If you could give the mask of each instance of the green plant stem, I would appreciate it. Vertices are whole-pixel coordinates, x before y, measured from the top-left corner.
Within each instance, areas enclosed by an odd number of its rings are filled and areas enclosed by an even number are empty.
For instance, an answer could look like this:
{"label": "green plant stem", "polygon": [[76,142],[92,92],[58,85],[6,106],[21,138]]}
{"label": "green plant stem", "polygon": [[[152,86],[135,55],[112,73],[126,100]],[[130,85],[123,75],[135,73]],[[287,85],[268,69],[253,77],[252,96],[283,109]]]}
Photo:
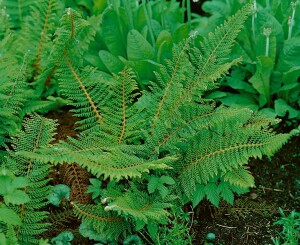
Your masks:
{"label": "green plant stem", "polygon": [[151,23],[151,21],[148,10],[146,4],[146,0],[143,0],[142,2],[144,11],[146,16],[146,19],[150,34],[152,45],[154,49],[155,51],[156,49],[155,40],[153,31]]}
{"label": "green plant stem", "polygon": [[295,19],[295,14],[297,5],[299,4],[298,0],[295,2],[291,2],[292,10],[292,16],[289,16],[288,23],[289,27],[288,34],[288,38],[289,40],[292,36],[292,31]]}
{"label": "green plant stem", "polygon": [[188,0],[187,3],[187,10],[188,24],[189,31],[191,31],[192,30],[191,25],[191,8],[190,1]]}
{"label": "green plant stem", "polygon": [[164,1],[162,1],[160,2],[161,14],[161,22],[163,29],[166,29],[165,25],[164,12],[164,8],[165,4],[164,6]]}
{"label": "green plant stem", "polygon": [[266,47],[265,56],[269,56],[269,36],[267,36],[266,39]]}

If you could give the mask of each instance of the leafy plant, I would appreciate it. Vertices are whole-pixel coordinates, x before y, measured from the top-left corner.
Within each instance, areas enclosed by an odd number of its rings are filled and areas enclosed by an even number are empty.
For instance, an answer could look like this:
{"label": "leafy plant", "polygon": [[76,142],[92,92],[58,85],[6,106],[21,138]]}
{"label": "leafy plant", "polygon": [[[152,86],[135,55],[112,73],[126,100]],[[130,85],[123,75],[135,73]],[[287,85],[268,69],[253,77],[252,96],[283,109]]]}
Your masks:
{"label": "leafy plant", "polygon": [[183,244],[181,245],[188,244],[186,245],[192,244],[192,242],[193,236],[188,233],[190,233],[191,223],[194,220],[190,220],[189,216],[190,215],[185,213],[181,208],[177,209],[173,208],[171,211],[171,214],[169,218],[168,224],[161,227],[155,237],[156,238],[153,238],[157,245],[158,244],[176,244],[178,245]]}
{"label": "leafy plant", "polygon": [[53,187],[51,192],[48,197],[49,202],[54,205],[57,206],[61,205],[60,204],[64,199],[69,200],[70,196],[70,187],[67,187],[69,186],[62,184],[60,184]]}
{"label": "leafy plant", "polygon": [[71,242],[74,238],[74,234],[73,236],[72,232],[66,231],[64,231],[54,238],[51,239],[51,243],[54,245],[71,245]]}
{"label": "leafy plant", "polygon": [[[233,192],[241,193],[254,184],[253,178],[245,166],[249,157],[259,157],[263,154],[270,156],[296,132],[275,135],[269,128],[269,124],[277,123],[277,121],[246,109],[234,109],[223,107],[217,107],[213,101],[201,98],[206,92],[217,87],[214,81],[223,75],[232,66],[238,64],[241,59],[227,60],[230,50],[250,10],[248,4],[199,44],[200,50],[194,44],[194,35],[174,46],[172,58],[159,66],[155,79],[151,84],[151,90],[140,90],[138,84],[139,79],[134,68],[125,67],[120,73],[112,75],[104,74],[89,66],[84,66],[82,59],[95,33],[89,22],[82,19],[78,13],[68,8],[61,20],[61,26],[54,41],[55,45],[50,58],[58,62],[57,71],[61,90],[67,98],[73,101],[75,115],[81,118],[79,129],[82,133],[76,138],[69,138],[68,142],[62,142],[50,148],[41,149],[29,154],[24,151],[22,155],[44,162],[50,161],[55,164],[66,162],[76,162],[98,178],[103,177],[102,183],[113,181],[114,185],[107,187],[107,191],[101,194],[102,202],[97,204],[83,204],[72,201],[73,210],[85,225],[92,227],[96,232],[104,236],[117,238],[126,231],[130,233],[133,228],[167,223],[168,209],[174,204],[176,199],[183,203],[192,200],[195,206],[205,197],[217,206],[221,196],[232,203]],[[170,194],[166,195],[164,184],[170,184]],[[199,195],[199,186],[205,189],[204,195]],[[153,173],[153,179],[146,177],[149,172]],[[148,192],[144,186],[150,187]],[[175,180],[174,185],[170,178]]]}
{"label": "leafy plant", "polygon": [[[237,39],[234,55],[238,54],[243,56],[243,65],[231,70],[230,76],[225,77],[221,82],[224,89],[223,92],[217,91],[210,94],[209,98],[214,98],[219,100],[224,104],[232,106],[246,106],[254,110],[260,109],[265,113],[276,116],[299,120],[300,116],[300,102],[299,100],[300,88],[299,78],[300,74],[299,64],[298,60],[291,58],[299,56],[299,29],[300,23],[296,13],[300,11],[298,1],[293,2],[289,0],[279,1],[258,1],[254,0],[252,3],[252,15],[245,25]],[[204,11],[210,12],[213,16],[205,19],[205,20],[211,28],[237,8],[242,5],[241,1],[235,0],[229,1],[225,4],[218,0],[205,2],[203,6]],[[209,27],[204,30],[209,31]]]}
{"label": "leafy plant", "polygon": [[[250,4],[244,6],[206,37],[200,37],[192,31],[194,21],[188,15],[188,24],[184,23],[184,11],[175,1],[111,1],[112,4],[94,5],[87,1],[77,1],[83,14],[100,13],[85,20],[78,11],[70,8],[63,9],[67,4],[53,0],[30,2],[31,8],[22,2],[3,0],[0,5],[7,7],[7,15],[1,17],[0,21],[9,21],[1,26],[0,34],[5,37],[0,44],[0,73],[2,77],[0,102],[4,110],[0,112],[0,137],[2,166],[6,167],[18,178],[25,178],[30,184],[22,189],[30,198],[29,203],[23,203],[14,210],[21,218],[22,223],[8,229],[4,237],[14,238],[22,244],[48,243],[38,239],[50,227],[48,221],[52,222],[55,230],[61,232],[56,223],[76,222],[76,216],[81,223],[79,232],[85,237],[107,243],[115,243],[128,240],[137,244],[140,240],[134,235],[148,233],[154,242],[158,233],[168,242],[188,231],[171,211],[174,206],[177,213],[185,203],[192,202],[195,207],[205,198],[217,207],[221,198],[233,204],[234,193],[242,194],[254,185],[254,180],[246,165],[250,157],[271,156],[299,130],[294,130],[286,134],[277,134],[269,127],[280,122],[272,117],[243,108],[229,108],[205,97],[207,93],[219,87],[216,81],[241,62],[241,58],[231,56],[231,50],[251,10]],[[57,124],[52,120],[31,113],[35,112],[44,113],[60,104],[69,103],[69,108],[79,120],[77,124],[78,136],[51,145]],[[61,178],[72,190],[57,191],[56,202],[51,201],[50,168],[61,163]],[[74,238],[65,233],[55,235],[54,242],[67,244],[75,241],[78,232],[75,227]],[[48,213],[47,208],[50,201],[58,206],[63,196],[67,197],[64,203],[62,212]],[[180,239],[185,243],[190,242],[191,237],[187,236]],[[89,177],[92,185],[87,188]],[[171,221],[172,229],[166,228]],[[92,197],[83,193],[87,191]]]}
{"label": "leafy plant", "polygon": [[294,245],[298,244],[300,235],[300,213],[295,211],[296,210],[293,211],[288,215],[285,214],[281,208],[279,210],[281,217],[278,221],[274,222],[274,225],[279,225],[283,226],[283,230],[279,233],[279,237],[275,238],[272,237],[273,244]]}

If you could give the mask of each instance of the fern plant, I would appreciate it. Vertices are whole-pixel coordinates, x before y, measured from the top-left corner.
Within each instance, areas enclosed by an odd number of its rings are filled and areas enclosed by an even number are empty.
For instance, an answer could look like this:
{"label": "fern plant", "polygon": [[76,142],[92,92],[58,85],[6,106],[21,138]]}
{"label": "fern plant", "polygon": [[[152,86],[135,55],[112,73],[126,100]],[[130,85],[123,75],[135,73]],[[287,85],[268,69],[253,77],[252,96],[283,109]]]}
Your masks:
{"label": "fern plant", "polygon": [[[170,60],[162,61],[162,51],[166,33],[157,29],[158,50],[154,43],[151,32],[157,16],[144,21],[150,32],[144,36],[132,28],[139,23],[133,23],[127,34],[129,47],[126,60],[118,57],[122,63],[105,61],[105,57],[112,57],[102,51],[100,56],[111,74],[100,72],[98,67],[86,66],[86,54],[96,35],[109,31],[103,26],[84,20],[77,11],[67,8],[58,25],[57,17],[61,12],[61,6],[54,0],[33,2],[31,7],[19,1],[1,1],[1,6],[7,7],[7,13],[1,12],[0,35],[5,37],[0,44],[1,104],[3,108],[0,113],[0,140],[2,165],[8,168],[20,178],[27,178],[31,184],[23,190],[32,199],[14,210],[20,215],[22,223],[7,228],[10,239],[16,238],[22,244],[37,244],[39,235],[48,228],[48,224],[43,224],[49,214],[43,210],[48,203],[46,199],[50,190],[48,177],[50,164],[67,163],[71,166],[62,172],[73,175],[82,172],[76,166],[85,167],[91,175],[98,178],[103,189],[100,193],[101,202],[92,203],[79,191],[79,197],[71,193],[71,206],[76,216],[82,220],[82,225],[87,227],[103,239],[112,237],[116,240],[120,237],[146,228],[154,241],[157,224],[167,224],[170,207],[191,201],[195,207],[205,197],[217,206],[221,199],[233,204],[234,193],[242,193],[255,183],[246,166],[249,157],[270,156],[295,133],[275,135],[269,127],[279,121],[245,109],[233,109],[218,105],[212,100],[205,99],[206,93],[218,87],[215,81],[222,76],[233,66],[239,64],[241,58],[229,59],[231,47],[250,11],[248,4],[200,42],[198,37],[193,35],[181,42],[174,41],[173,54],[168,56]],[[23,116],[34,111],[46,111],[58,101],[44,100],[47,95],[61,93],[68,99],[75,115],[81,119],[78,123],[79,136],[49,147],[55,126],[53,121],[37,116],[26,118],[23,131],[19,131]],[[141,58],[145,69],[145,60],[158,57],[155,72],[150,71],[152,80],[143,91],[139,64]],[[117,0],[104,18],[107,22],[113,16],[120,14],[120,20],[124,9],[118,6]],[[86,185],[81,178],[89,175],[83,172],[78,178],[66,178],[66,182],[73,183],[81,189]],[[160,5],[148,5],[144,3],[134,10],[147,16],[149,12],[144,6],[156,7]],[[65,220],[75,220],[68,210],[56,216]],[[146,52],[141,54],[133,47],[136,42],[147,46]],[[110,47],[117,47],[105,39],[109,51],[118,53]],[[134,7],[127,1],[121,3],[129,10]],[[183,31],[179,39],[188,36]],[[175,6],[173,0],[169,6]]]}
{"label": "fern plant", "polygon": [[38,242],[37,236],[46,230],[49,224],[43,222],[48,215],[48,212],[41,209],[48,204],[47,197],[50,192],[49,180],[47,176],[49,172],[50,165],[35,161],[31,158],[25,158],[18,155],[18,152],[25,151],[34,152],[39,148],[48,145],[53,139],[54,132],[56,125],[54,121],[49,119],[43,118],[39,116],[35,116],[25,120],[24,125],[24,131],[20,132],[19,135],[12,140],[13,150],[8,152],[8,155],[4,164],[7,167],[18,176],[28,180],[30,184],[24,188],[24,192],[29,196],[30,201],[19,206],[16,210],[20,217],[22,223],[16,227],[16,236],[21,244],[37,244]]}
{"label": "fern plant", "polygon": [[[60,142],[52,147],[42,147],[29,152],[26,148],[20,153],[22,157],[34,159],[42,163],[76,163],[85,168],[93,175],[101,179],[106,191],[101,194],[102,203],[84,204],[74,201],[70,202],[75,213],[84,223],[103,237],[113,237],[117,240],[119,236],[131,232],[133,228],[140,229],[157,224],[166,224],[169,207],[192,201],[195,207],[204,197],[217,206],[221,197],[229,203],[233,203],[233,193],[242,193],[255,184],[253,178],[246,165],[250,157],[272,156],[296,131],[286,134],[275,134],[269,126],[278,123],[278,121],[247,109],[221,107],[213,101],[204,98],[205,94],[218,86],[215,81],[226,73],[233,65],[237,65],[242,59],[228,59],[232,46],[250,11],[250,6],[246,5],[200,42],[193,36],[174,46],[172,58],[166,61],[155,74],[156,79],[151,82],[151,91],[139,90],[135,69],[126,67],[117,74],[110,75],[104,74],[93,67],[83,65],[83,57],[95,33],[89,22],[85,20],[75,11],[68,7],[60,22],[49,59],[56,67],[52,74],[58,78],[60,88],[64,95],[72,101],[73,111],[80,119],[78,129],[82,132],[75,138],[69,138],[67,142]],[[162,195],[147,189],[148,173],[159,179],[166,175],[176,181],[173,185],[168,186],[169,195]]]}

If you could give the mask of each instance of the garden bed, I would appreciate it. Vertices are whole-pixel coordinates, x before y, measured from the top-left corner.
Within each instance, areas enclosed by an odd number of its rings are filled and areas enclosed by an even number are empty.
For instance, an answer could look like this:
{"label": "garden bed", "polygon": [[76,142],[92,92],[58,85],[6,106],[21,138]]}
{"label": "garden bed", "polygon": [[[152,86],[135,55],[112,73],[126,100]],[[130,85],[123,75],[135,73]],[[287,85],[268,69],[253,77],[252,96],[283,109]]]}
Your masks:
{"label": "garden bed", "polygon": [[[261,159],[251,159],[249,165],[255,179],[256,187],[251,189],[250,193],[240,196],[235,201],[235,205],[231,206],[225,202],[221,202],[220,207],[216,208],[210,203],[206,201],[201,202],[193,211],[189,206],[185,207],[187,211],[192,211],[191,218],[193,224],[191,224],[191,234],[194,235],[193,244],[205,244],[205,238],[208,233],[213,233],[217,236],[213,244],[229,244],[233,245],[254,244],[261,245],[272,244],[271,237],[277,237],[282,227],[272,225],[280,216],[278,212],[280,207],[287,214],[296,209],[300,206],[300,157],[295,153],[299,151],[300,141],[300,137],[295,137],[270,159],[265,158]],[[53,111],[46,116],[59,122],[56,139],[59,140],[66,140],[68,136],[76,137],[75,124],[77,120],[69,110],[71,108],[66,108],[61,112]],[[287,132],[292,129],[288,127],[282,127],[278,131]],[[54,177],[53,183],[59,183]],[[62,231],[67,227],[61,227]],[[75,231],[77,227],[71,227]]]}

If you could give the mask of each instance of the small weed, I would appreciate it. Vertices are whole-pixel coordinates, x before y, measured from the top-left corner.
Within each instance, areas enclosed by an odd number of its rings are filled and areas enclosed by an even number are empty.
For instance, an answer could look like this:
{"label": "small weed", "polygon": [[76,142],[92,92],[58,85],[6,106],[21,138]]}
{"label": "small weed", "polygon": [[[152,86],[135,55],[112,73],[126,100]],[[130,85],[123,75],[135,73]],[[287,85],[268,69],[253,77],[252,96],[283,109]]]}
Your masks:
{"label": "small weed", "polygon": [[300,213],[295,211],[292,211],[288,216],[284,213],[282,209],[280,207],[279,212],[281,214],[281,218],[278,221],[274,222],[274,225],[279,225],[283,226],[283,228],[281,232],[279,232],[279,237],[274,238],[273,236],[272,238],[273,244],[278,245],[297,245],[299,241],[300,231]]}

